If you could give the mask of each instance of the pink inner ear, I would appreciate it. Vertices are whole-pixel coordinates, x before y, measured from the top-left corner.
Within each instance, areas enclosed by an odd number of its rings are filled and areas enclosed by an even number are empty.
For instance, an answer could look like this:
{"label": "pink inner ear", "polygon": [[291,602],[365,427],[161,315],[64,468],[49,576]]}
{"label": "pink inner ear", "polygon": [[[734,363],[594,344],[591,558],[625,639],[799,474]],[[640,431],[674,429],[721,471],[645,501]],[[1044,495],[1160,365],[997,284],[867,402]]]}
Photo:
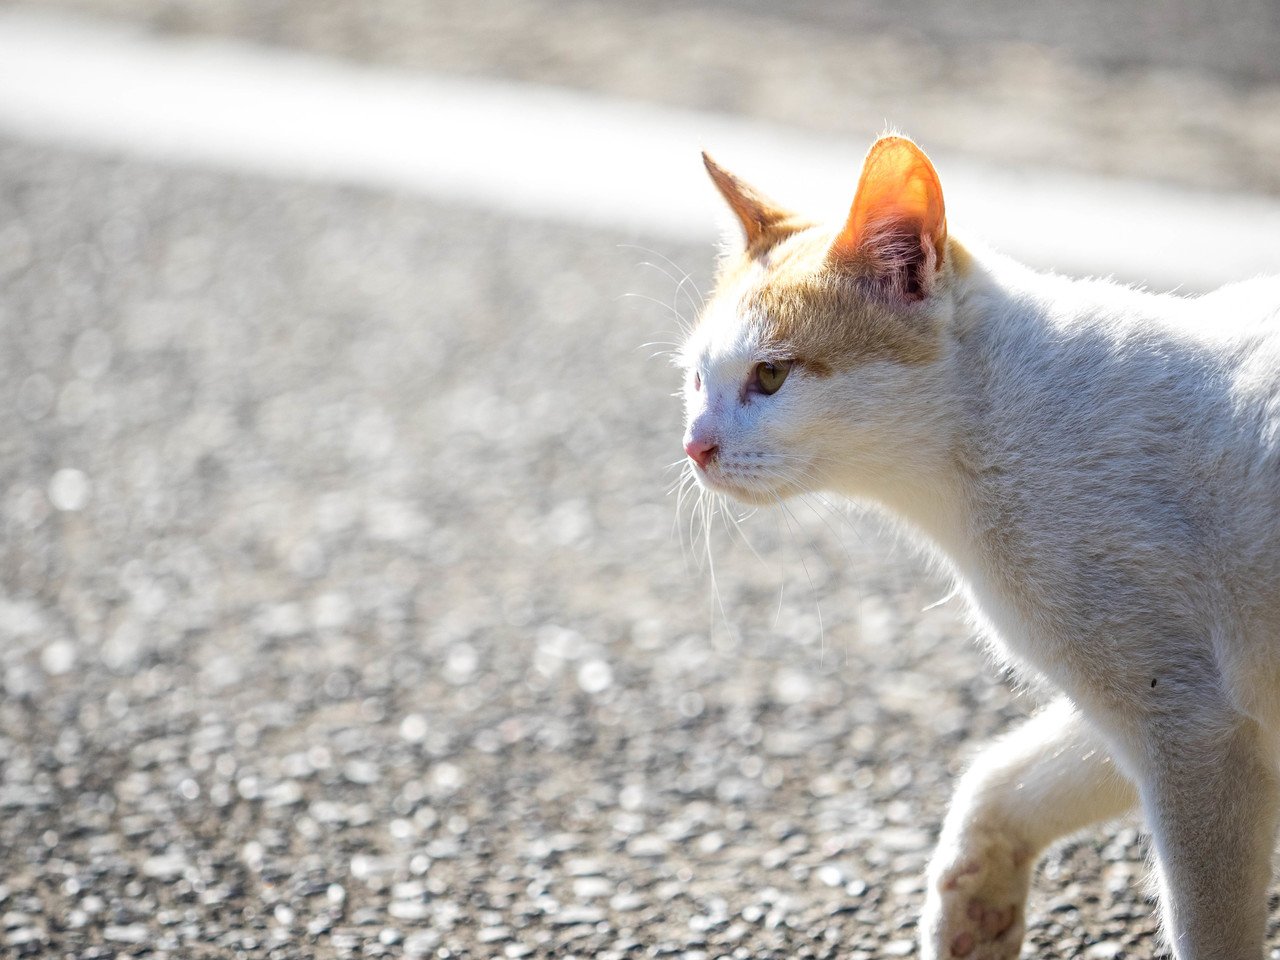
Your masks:
{"label": "pink inner ear", "polygon": [[868,224],[861,247],[861,262],[865,268],[869,267],[876,284],[884,293],[908,300],[918,300],[925,296],[933,272],[937,269],[939,257],[933,246],[932,239],[924,233],[920,224],[909,221],[885,221]]}

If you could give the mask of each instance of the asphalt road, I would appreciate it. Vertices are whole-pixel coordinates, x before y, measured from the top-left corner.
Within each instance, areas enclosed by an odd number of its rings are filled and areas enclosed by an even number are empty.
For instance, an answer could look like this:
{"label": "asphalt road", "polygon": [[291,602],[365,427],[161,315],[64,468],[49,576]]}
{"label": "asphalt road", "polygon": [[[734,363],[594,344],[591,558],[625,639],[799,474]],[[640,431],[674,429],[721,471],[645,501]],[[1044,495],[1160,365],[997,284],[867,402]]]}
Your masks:
{"label": "asphalt road", "polygon": [[[705,287],[713,251],[544,223],[405,197],[153,166],[0,140],[0,643],[0,954],[49,957],[305,957],[877,958],[911,955],[925,862],[953,779],[971,749],[1031,709],[985,662],[942,583],[876,523],[819,501],[712,527],[713,584],[698,520],[668,492],[680,452],[676,373],[658,356],[691,308],[666,257]],[[1030,956],[1155,957],[1140,831],[1127,821],[1057,847],[1041,866],[1031,913]]]}

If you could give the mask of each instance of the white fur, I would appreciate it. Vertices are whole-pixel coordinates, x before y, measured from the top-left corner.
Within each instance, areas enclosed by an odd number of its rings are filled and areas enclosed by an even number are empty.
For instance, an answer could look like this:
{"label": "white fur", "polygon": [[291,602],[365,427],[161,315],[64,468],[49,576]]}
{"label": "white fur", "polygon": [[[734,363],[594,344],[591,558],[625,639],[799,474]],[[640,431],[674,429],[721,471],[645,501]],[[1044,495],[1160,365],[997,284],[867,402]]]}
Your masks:
{"label": "white fur", "polygon": [[758,503],[815,488],[878,503],[913,526],[951,565],[992,647],[1002,658],[1061,692],[1055,706],[985,752],[958,787],[932,866],[922,933],[924,958],[1013,958],[1020,952],[1026,891],[1036,857],[1053,839],[1140,803],[1154,838],[1166,932],[1178,960],[1256,960],[1262,955],[1270,861],[1277,825],[1277,738],[1280,734],[1280,280],[1251,281],[1194,299],[1152,295],[1112,284],[1036,274],[998,256],[983,254],[961,275],[945,269],[923,307],[941,330],[941,356],[924,365],[875,360],[823,379],[797,368],[773,397],[741,394],[752,366],[764,358],[760,321],[739,308],[756,277],[720,294],[684,351],[685,364],[703,380],[700,391],[686,383],[689,432],[715,437],[721,450],[701,479],[711,487]]}

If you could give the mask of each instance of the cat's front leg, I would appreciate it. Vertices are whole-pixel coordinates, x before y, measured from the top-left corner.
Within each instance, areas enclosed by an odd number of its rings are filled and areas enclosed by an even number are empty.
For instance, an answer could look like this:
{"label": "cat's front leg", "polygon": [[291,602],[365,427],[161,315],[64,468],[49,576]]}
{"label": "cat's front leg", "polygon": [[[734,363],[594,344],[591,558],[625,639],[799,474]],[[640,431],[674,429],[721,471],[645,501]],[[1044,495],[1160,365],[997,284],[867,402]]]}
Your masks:
{"label": "cat's front leg", "polygon": [[989,746],[960,781],[929,869],[927,896],[921,923],[923,960],[1017,960],[1025,928],[1025,906],[1033,866],[1043,849],[1055,839],[1126,811],[1137,799],[1132,785],[1115,767],[1104,744],[1066,700],[1054,704],[1009,735]]}
{"label": "cat's front leg", "polygon": [[1150,726],[1143,754],[1141,795],[1157,853],[1165,931],[1178,960],[1257,960],[1262,957],[1267,914],[1267,891],[1280,808],[1274,744],[1253,721],[1223,709],[1214,715],[1187,710]]}

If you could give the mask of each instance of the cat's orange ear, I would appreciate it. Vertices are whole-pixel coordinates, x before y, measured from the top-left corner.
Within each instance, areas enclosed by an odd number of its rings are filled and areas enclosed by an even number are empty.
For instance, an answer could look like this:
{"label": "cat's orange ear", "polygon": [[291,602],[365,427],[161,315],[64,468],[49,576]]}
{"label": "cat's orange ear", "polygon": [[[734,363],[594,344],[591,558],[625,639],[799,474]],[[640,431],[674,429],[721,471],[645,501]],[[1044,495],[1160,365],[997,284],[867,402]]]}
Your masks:
{"label": "cat's orange ear", "polygon": [[873,145],[865,161],[854,200],[846,224],[830,248],[828,259],[833,266],[871,275],[889,295],[916,301],[927,295],[945,254],[946,224],[942,190],[938,175],[924,152],[913,141],[897,136],[884,136]]}
{"label": "cat's orange ear", "polygon": [[776,203],[720,166],[704,151],[701,156],[713,182],[738,219],[743,229],[748,251],[757,252],[771,246],[790,232],[788,224],[795,219],[794,214]]}

